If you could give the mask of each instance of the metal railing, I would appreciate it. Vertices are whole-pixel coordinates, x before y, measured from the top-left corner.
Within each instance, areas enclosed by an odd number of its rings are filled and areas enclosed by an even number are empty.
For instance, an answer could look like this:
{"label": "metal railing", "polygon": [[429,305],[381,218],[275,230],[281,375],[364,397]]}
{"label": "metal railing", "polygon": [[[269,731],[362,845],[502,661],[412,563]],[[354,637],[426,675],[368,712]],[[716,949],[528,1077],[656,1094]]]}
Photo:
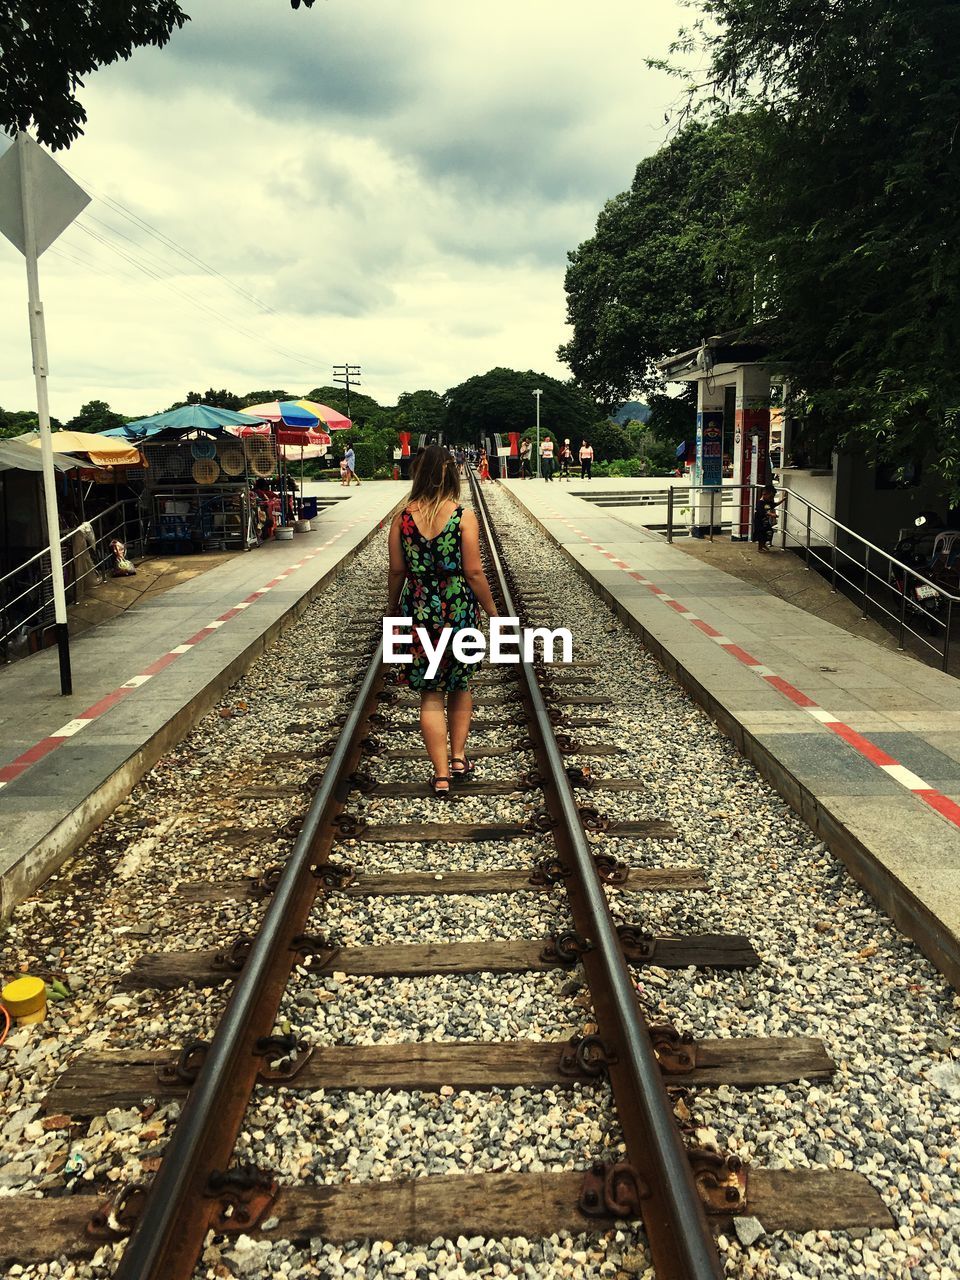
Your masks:
{"label": "metal railing", "polygon": [[[93,532],[92,546],[83,526],[68,531],[60,538],[66,592],[68,605],[78,602],[90,587],[103,581],[112,558],[111,541],[118,540],[126,544],[128,559],[142,558],[145,541],[145,521],[139,505],[134,499],[126,499],[114,504],[87,522]],[[53,623],[53,585],[49,548],[45,548],[0,578],[0,661],[8,662],[29,652],[42,632]]]}
{"label": "metal railing", "polygon": [[[910,565],[865,538],[814,504],[785,488],[778,490],[778,519],[776,532],[782,550],[791,549],[801,553],[807,569],[817,569],[830,583],[832,592],[841,592],[860,604],[862,617],[877,619],[895,631],[898,649],[904,650],[909,635],[924,653],[936,657],[942,670],[948,670],[952,641],[952,628],[960,596],[929,576],[937,565],[925,566],[926,572]],[[709,536],[712,541],[715,524],[715,503],[723,504],[725,494],[748,491],[747,509],[751,519],[756,501],[764,486],[742,485],[718,489],[672,486],[667,492],[667,542],[672,542],[676,532],[677,494],[686,508],[695,508],[695,495],[709,496]]]}

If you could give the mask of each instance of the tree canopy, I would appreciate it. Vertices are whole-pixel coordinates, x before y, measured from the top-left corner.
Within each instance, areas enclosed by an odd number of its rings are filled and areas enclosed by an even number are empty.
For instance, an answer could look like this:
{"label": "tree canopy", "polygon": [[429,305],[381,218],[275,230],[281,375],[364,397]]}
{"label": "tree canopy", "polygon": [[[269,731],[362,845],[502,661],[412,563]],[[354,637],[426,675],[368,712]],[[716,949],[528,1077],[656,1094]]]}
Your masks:
{"label": "tree canopy", "polygon": [[442,427],[446,443],[477,442],[480,438],[493,432],[524,431],[533,425],[536,417],[535,389],[542,389],[540,412],[542,426],[556,435],[573,437],[592,425],[599,416],[596,405],[586,393],[576,386],[530,370],[520,371],[499,367],[482,374],[476,375],[446,392]]}
{"label": "tree canopy", "polygon": [[960,334],[960,232],[956,195],[960,182],[960,5],[948,0],[816,0],[699,0],[704,18],[676,47],[708,55],[708,86],[692,91],[692,104],[709,113],[748,112],[755,126],[754,170],[744,185],[739,250],[756,274],[756,292],[776,318],[772,348],[807,408],[817,410],[833,443],[867,446],[876,456],[901,459],[936,448],[954,484],[960,477],[960,455],[955,443],[960,387],[956,356]]}
{"label": "tree canopy", "polygon": [[0,125],[11,133],[35,124],[39,141],[55,150],[66,147],[80,135],[87,114],[76,96],[84,77],[101,66],[130,57],[134,49],[150,45],[163,47],[173,32],[190,20],[174,0],[131,0],[126,3],[94,3],[90,0],[0,0]]}
{"label": "tree canopy", "polygon": [[67,423],[67,430],[96,433],[125,425],[129,419],[111,409],[110,405],[106,401],[96,400],[84,404],[78,414]]}
{"label": "tree canopy", "polygon": [[672,141],[638,165],[631,188],[609,201],[599,215],[595,235],[570,254],[565,280],[568,319],[574,335],[558,352],[582,385],[607,409],[638,392],[654,390],[662,384],[654,363],[664,355],[747,319],[749,304],[738,273],[737,215],[753,146],[751,122],[745,117],[733,117],[713,124],[689,123]]}

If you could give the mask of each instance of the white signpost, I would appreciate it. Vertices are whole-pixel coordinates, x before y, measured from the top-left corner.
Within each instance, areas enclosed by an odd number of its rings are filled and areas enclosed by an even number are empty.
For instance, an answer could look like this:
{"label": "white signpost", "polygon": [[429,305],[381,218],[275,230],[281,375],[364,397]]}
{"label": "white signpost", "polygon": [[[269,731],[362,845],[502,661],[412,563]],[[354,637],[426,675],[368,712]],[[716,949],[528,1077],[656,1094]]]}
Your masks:
{"label": "white signpost", "polygon": [[27,133],[20,131],[13,145],[0,158],[0,230],[25,257],[28,283],[29,325],[37,395],[47,526],[49,541],[62,695],[72,694],[67,618],[47,384],[48,369],[43,308],[39,294],[38,259],[89,203],[90,198]]}

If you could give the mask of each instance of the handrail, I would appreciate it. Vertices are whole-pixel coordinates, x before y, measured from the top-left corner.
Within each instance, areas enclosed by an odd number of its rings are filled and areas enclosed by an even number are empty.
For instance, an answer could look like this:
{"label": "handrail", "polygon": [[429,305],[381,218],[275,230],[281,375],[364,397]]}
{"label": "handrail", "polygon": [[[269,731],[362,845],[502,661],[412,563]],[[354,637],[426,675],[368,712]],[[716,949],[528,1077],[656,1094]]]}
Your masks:
{"label": "handrail", "polygon": [[[781,526],[781,548],[786,549],[788,543],[802,551],[807,569],[813,563],[822,567],[836,593],[839,581],[862,599],[862,617],[868,617],[870,604],[896,627],[898,648],[903,651],[905,634],[909,634],[925,649],[939,657],[942,671],[948,670],[955,604],[960,603],[960,597],[918,570],[858,533],[795,491],[783,486],[783,516]],[[704,493],[716,494],[718,486],[670,486],[668,493],[667,542],[673,541],[674,492],[678,490],[687,498]],[[825,544],[830,547],[831,555],[819,554],[813,541],[814,518],[826,523]],[[916,595],[920,588],[934,593],[946,618],[941,619],[934,608],[927,609]],[[911,625],[911,620],[922,615],[930,634],[942,633],[942,647]],[[758,484],[742,483],[724,486],[724,491],[739,491],[750,490],[751,498],[766,487]],[[894,606],[871,593],[871,584],[879,584],[897,601]],[[887,565],[887,577],[877,572],[876,561],[877,556]],[[863,576],[862,583],[849,576],[846,564],[856,567],[855,577]],[[854,547],[840,544],[837,533],[843,533]],[[800,534],[789,528],[791,521]]]}

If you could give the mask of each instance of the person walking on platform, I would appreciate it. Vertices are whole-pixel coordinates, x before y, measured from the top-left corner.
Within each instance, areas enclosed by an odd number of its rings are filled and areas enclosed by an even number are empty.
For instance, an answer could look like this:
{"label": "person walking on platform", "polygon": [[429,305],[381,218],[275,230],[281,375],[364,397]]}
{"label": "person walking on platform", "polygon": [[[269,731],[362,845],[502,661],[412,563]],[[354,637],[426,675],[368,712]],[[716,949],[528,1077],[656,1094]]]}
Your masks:
{"label": "person walking on platform", "polygon": [[541,443],[540,450],[541,469],[543,477],[546,481],[552,481],[554,468],[554,441],[550,436],[546,436]]}
{"label": "person walking on platform", "polygon": [[521,440],[519,450],[519,474],[520,478],[531,478],[530,460],[531,448],[531,442],[528,440]]}
{"label": "person walking on platform", "polygon": [[570,465],[573,461],[573,456],[569,438],[565,439],[559,451],[560,467],[560,478],[570,480]]}
{"label": "person walking on platform", "polygon": [[473,707],[471,682],[480,664],[460,662],[453,653],[453,635],[467,628],[479,629],[482,609],[491,618],[499,615],[481,561],[478,520],[474,512],[459,504],[460,479],[456,463],[446,450],[434,444],[426,449],[414,477],[411,493],[404,510],[392,522],[389,540],[388,616],[412,617],[415,628],[423,628],[435,652],[444,630],[452,633],[433,674],[423,641],[414,628],[411,650],[413,662],[398,666],[399,682],[421,693],[420,728],[434,771],[429,784],[434,796],[449,798],[451,783],[467,780],[476,772],[474,762],[465,754]]}
{"label": "person walking on platform", "polygon": [[579,452],[579,458],[581,469],[581,479],[592,480],[592,463],[594,459],[594,450],[587,440],[583,440]]}

